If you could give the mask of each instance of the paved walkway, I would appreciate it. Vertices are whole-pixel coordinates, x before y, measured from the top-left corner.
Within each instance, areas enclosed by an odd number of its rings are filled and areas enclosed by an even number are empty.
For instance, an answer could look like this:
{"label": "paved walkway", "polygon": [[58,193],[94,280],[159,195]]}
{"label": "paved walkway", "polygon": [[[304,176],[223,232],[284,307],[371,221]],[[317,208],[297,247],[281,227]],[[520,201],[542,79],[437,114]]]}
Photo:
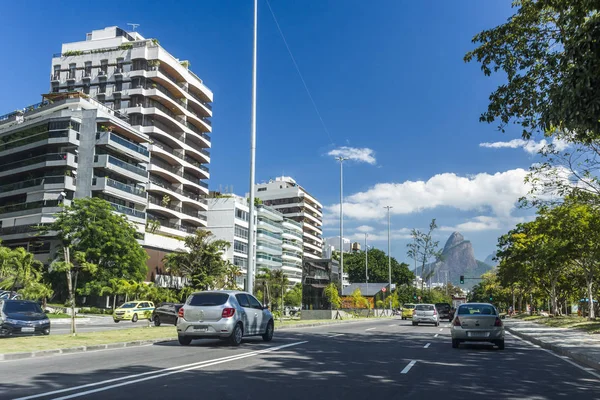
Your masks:
{"label": "paved walkway", "polygon": [[508,318],[504,320],[506,329],[514,335],[522,338],[542,347],[553,351],[564,356],[567,356],[579,362],[600,371],[600,335],[596,334],[590,334],[572,329],[548,327],[534,322]]}

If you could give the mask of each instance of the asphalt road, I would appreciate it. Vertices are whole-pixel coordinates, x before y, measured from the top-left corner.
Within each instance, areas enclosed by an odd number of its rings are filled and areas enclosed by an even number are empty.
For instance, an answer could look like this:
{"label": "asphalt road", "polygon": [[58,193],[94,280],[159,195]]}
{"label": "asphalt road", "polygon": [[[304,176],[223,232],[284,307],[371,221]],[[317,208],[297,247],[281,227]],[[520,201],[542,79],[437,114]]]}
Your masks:
{"label": "asphalt road", "polygon": [[600,399],[600,376],[546,351],[507,334],[506,349],[502,352],[484,344],[462,345],[460,349],[452,349],[446,322],[438,328],[431,326],[411,326],[410,321],[392,320],[378,320],[323,327],[305,328],[277,331],[272,342],[266,343],[260,338],[248,338],[238,349],[216,340],[195,341],[189,348],[170,342],[140,347],[75,354],[25,360],[0,362],[0,398],[55,399],[85,398],[100,399],[127,399],[132,398],[155,399],[187,398],[192,399],[368,399],[391,398],[414,399],[467,399],[480,398],[503,399]]}

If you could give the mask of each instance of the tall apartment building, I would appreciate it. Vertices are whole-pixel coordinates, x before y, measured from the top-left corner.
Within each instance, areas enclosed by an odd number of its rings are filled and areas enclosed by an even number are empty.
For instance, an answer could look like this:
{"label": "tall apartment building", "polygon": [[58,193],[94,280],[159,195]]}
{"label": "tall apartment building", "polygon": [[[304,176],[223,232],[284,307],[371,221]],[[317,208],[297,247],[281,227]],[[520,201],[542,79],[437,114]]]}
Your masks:
{"label": "tall apartment building", "polygon": [[206,227],[206,218],[208,186],[210,153],[211,142],[210,138],[213,94],[189,68],[189,62],[177,59],[160,46],[156,39],[146,39],[137,32],[127,32],[117,27],[110,27],[88,33],[84,41],[63,44],[61,54],[55,54],[52,60],[51,91],[55,93],[81,91],[109,107],[127,115],[132,126],[150,137],[149,183],[147,187],[147,210],[148,220],[163,233],[182,238],[200,227]]}
{"label": "tall apartment building", "polygon": [[267,205],[272,207],[283,214],[285,217],[302,224],[303,244],[303,257],[314,259],[318,259],[322,258],[322,205],[301,186],[296,183],[294,179],[282,176],[268,182],[255,185],[255,196],[259,198]]}
{"label": "tall apartment building", "polygon": [[[263,268],[268,268],[272,270],[282,269],[292,285],[301,281],[302,269],[302,229],[299,223],[284,218],[282,214],[270,207],[264,205],[260,205],[255,208],[256,212],[256,222],[255,249],[257,274]],[[208,224],[207,229],[218,239],[225,240],[232,244],[224,254],[224,258],[240,268],[244,274],[237,280],[241,288],[245,286],[246,275],[248,262],[247,253],[248,249],[249,211],[248,203],[246,198],[234,195],[226,197],[209,198],[207,216]]]}
{"label": "tall apartment building", "polygon": [[62,203],[69,204],[73,198],[100,197],[112,203],[116,212],[122,213],[135,224],[141,235],[145,231],[146,220],[148,172],[146,168],[150,158],[147,146],[150,138],[130,125],[126,116],[78,93],[59,94],[46,94],[42,102],[0,117],[0,237],[6,246],[22,246],[39,256],[40,260],[47,261],[53,246],[51,237],[37,237],[33,235],[35,226],[52,222]]}

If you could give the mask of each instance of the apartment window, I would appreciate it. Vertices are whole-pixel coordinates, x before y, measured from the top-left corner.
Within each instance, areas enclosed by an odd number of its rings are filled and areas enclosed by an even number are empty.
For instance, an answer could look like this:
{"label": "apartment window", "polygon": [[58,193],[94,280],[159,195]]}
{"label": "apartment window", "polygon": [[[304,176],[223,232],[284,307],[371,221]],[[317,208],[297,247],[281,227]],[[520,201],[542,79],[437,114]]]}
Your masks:
{"label": "apartment window", "polygon": [[90,86],[91,85],[87,84],[83,86],[83,93],[88,94],[90,93]]}
{"label": "apartment window", "polygon": [[237,256],[234,256],[233,259],[233,264],[241,268],[247,268],[247,260],[248,259]]}
{"label": "apartment window", "polygon": [[115,83],[114,90],[116,92],[118,92],[122,91],[122,87],[123,87],[122,81],[118,81]]}
{"label": "apartment window", "polygon": [[259,189],[256,191],[260,192],[265,191],[268,189],[266,188],[257,188]]}
{"label": "apartment window", "polygon": [[85,61],[84,72],[84,77],[90,77],[91,75],[92,67],[92,63],[91,61],[87,61],[86,63]]}
{"label": "apartment window", "polygon": [[248,212],[244,211],[240,209],[236,209],[235,212],[236,217],[245,221],[247,221],[249,220],[249,216]]}
{"label": "apartment window", "polygon": [[77,64],[73,63],[69,65],[69,73],[68,78],[71,79],[75,79],[76,69],[76,65]]}
{"label": "apartment window", "polygon": [[121,108],[121,100],[119,99],[115,99],[114,104],[114,109],[116,110],[120,110]]}
{"label": "apartment window", "polygon": [[236,225],[235,224],[234,235],[241,238],[246,239],[248,238],[248,230],[247,228]]}
{"label": "apartment window", "polygon": [[75,86],[73,85],[69,85],[67,91],[70,92],[74,92],[75,90]]}
{"label": "apartment window", "polygon": [[105,74],[107,74],[108,68],[108,60],[101,60],[101,62],[100,71],[104,73]]}
{"label": "apartment window", "polygon": [[100,83],[98,86],[98,92],[99,94],[103,94],[106,93],[106,83]]}
{"label": "apartment window", "polygon": [[61,66],[59,65],[54,65],[54,72],[53,77],[55,80],[59,80],[60,78],[60,70]]}
{"label": "apartment window", "polygon": [[117,58],[117,72],[123,72],[123,65],[124,59],[122,58]]}
{"label": "apartment window", "polygon": [[238,241],[234,240],[234,251],[236,251],[242,253],[247,253],[248,247],[249,246],[245,243]]}
{"label": "apartment window", "polygon": [[59,92],[59,88],[58,84],[54,83],[52,85],[52,93],[57,93]]}

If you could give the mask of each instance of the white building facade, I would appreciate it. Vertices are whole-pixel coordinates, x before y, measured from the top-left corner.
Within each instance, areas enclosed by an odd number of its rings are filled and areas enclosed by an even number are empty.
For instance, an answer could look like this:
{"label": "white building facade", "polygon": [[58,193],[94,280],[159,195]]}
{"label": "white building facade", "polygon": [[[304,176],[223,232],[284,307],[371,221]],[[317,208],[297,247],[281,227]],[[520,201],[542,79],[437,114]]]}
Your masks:
{"label": "white building facade", "polygon": [[322,256],[322,249],[323,245],[322,236],[322,205],[302,187],[295,182],[291,177],[279,177],[266,183],[255,184],[255,196],[261,199],[264,204],[272,207],[283,214],[283,216],[296,222],[302,225],[303,258],[320,259]]}
{"label": "white building facade", "polygon": [[207,206],[205,197],[208,193],[209,168],[211,142],[210,138],[213,94],[189,68],[189,62],[177,59],[159,45],[157,39],[146,39],[137,32],[127,32],[117,27],[110,27],[88,33],[85,41],[62,44],[62,52],[52,58],[51,89],[53,93],[80,91],[96,99],[103,104],[126,115],[132,126],[150,137],[150,162],[148,166],[149,182],[147,189],[147,216],[160,233],[183,238],[197,229],[205,227]]}

